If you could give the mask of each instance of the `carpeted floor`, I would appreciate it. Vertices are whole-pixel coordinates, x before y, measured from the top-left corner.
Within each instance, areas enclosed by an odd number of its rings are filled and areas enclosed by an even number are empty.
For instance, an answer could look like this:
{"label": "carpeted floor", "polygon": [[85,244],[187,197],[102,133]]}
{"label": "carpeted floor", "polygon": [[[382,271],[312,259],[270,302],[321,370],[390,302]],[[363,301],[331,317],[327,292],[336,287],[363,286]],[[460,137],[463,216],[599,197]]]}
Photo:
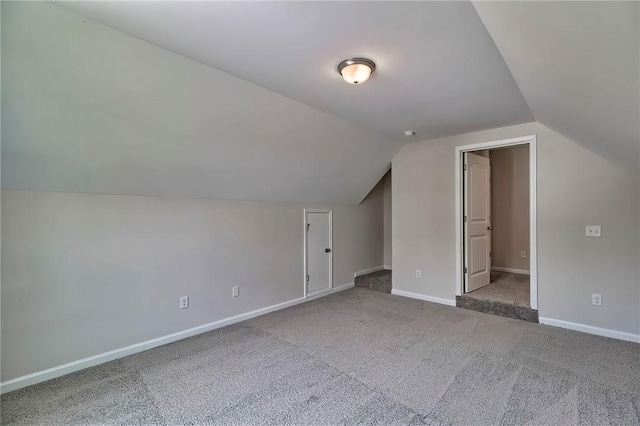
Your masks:
{"label": "carpeted floor", "polygon": [[480,300],[484,300],[501,302],[513,304],[517,306],[530,308],[530,288],[529,275],[509,273],[507,272],[491,271],[491,284],[469,293],[464,294],[466,296]]}
{"label": "carpeted floor", "polygon": [[2,423],[55,424],[73,423],[164,424],[455,424],[472,425],[495,424],[595,424],[640,425],[640,345],[356,288],[99,366],[1,396]]}
{"label": "carpeted floor", "polygon": [[359,276],[354,278],[355,287],[358,287],[376,291],[381,291],[387,293],[391,293],[392,287],[392,270],[381,270],[375,272],[364,275]]}
{"label": "carpeted floor", "polygon": [[530,288],[528,275],[493,271],[491,273],[491,284],[474,291],[456,297],[456,306],[477,311],[512,318],[538,323],[538,314],[537,310],[530,309]]}

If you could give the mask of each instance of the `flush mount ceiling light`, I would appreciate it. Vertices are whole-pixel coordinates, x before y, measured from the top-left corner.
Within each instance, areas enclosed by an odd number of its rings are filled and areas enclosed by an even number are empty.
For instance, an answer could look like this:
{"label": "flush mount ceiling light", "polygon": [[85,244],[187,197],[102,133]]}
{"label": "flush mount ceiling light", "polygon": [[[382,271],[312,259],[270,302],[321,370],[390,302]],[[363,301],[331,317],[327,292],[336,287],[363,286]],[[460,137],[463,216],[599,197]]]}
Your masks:
{"label": "flush mount ceiling light", "polygon": [[375,64],[372,60],[365,58],[350,58],[339,63],[337,69],[345,81],[355,85],[365,83],[376,68]]}

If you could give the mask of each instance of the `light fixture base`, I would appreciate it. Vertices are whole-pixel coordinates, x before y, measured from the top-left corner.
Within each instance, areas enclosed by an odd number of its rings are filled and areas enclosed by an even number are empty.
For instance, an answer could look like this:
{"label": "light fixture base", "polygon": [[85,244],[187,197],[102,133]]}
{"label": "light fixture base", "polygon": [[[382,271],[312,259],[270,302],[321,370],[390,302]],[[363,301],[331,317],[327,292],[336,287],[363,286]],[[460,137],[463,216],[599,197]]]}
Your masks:
{"label": "light fixture base", "polygon": [[372,60],[365,58],[350,58],[342,61],[337,65],[337,70],[346,82],[356,85],[359,84],[364,83],[376,69],[376,65]]}

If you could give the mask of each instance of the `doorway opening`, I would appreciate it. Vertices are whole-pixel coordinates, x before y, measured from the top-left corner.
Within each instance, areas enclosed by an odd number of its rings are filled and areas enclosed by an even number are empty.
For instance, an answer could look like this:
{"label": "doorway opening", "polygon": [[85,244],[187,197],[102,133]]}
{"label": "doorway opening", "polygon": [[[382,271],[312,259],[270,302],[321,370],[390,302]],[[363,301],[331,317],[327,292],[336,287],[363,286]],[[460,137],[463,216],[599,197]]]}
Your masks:
{"label": "doorway opening", "polygon": [[333,289],[332,258],[332,210],[328,209],[304,209],[304,297],[311,296],[329,291]]}
{"label": "doorway opening", "polygon": [[537,293],[536,202],[536,135],[518,138],[456,147],[456,296],[457,306],[489,313],[537,322]]}

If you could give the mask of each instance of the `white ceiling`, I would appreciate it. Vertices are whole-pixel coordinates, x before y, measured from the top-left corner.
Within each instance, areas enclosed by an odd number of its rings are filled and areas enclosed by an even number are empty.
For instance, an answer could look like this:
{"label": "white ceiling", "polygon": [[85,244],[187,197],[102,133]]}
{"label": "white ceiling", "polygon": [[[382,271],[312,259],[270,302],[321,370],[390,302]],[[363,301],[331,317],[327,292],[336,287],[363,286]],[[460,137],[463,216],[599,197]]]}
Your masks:
{"label": "white ceiling", "polygon": [[640,138],[640,2],[594,2],[588,1],[566,2],[479,2],[474,5],[509,67],[536,120],[616,163],[638,172]]}
{"label": "white ceiling", "polygon": [[[148,2],[110,2],[2,3],[2,188],[19,189],[272,200],[299,200],[355,203],[361,200],[384,173],[405,142],[401,131],[416,130],[416,141],[537,120],[616,163],[638,168],[639,65],[638,2],[233,2]],[[367,56],[379,65],[370,81],[358,87],[344,83],[334,68],[340,60],[353,56]]]}
{"label": "white ceiling", "polygon": [[[311,106],[394,137],[406,130],[414,130],[421,140],[442,136],[530,121],[532,116],[508,69],[470,2],[116,2],[85,2],[57,2],[62,7],[150,42],[199,61]],[[361,87],[344,84],[335,68],[341,60],[354,56],[369,57],[377,63],[377,70],[369,82]]]}
{"label": "white ceiling", "polygon": [[45,3],[35,2],[2,2],[2,185],[4,189],[264,200],[301,200],[315,202],[359,203],[387,170],[391,159],[404,145],[404,136],[394,139],[313,108],[198,62],[191,60]]}

